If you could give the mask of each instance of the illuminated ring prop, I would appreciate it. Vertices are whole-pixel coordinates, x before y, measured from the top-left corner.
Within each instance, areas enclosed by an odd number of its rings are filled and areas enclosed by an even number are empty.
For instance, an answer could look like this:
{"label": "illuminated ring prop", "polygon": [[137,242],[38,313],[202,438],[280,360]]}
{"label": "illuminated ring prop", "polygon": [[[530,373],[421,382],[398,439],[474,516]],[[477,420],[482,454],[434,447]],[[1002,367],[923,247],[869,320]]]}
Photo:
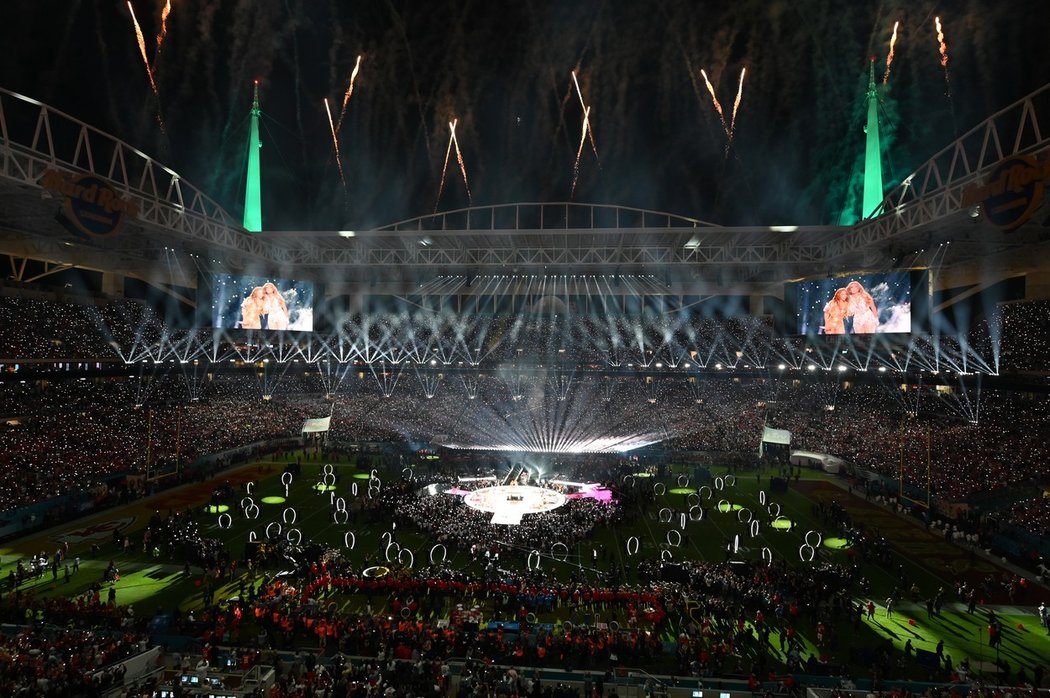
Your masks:
{"label": "illuminated ring prop", "polygon": [[758,519],[752,519],[750,526],[750,533],[753,538],[758,536],[760,527]]}
{"label": "illuminated ring prop", "polygon": [[353,550],[356,544],[356,538],[355,534],[351,531],[347,531],[344,535],[344,546],[348,549]]}
{"label": "illuminated ring prop", "polygon": [[618,630],[620,626],[618,622],[614,620],[611,620],[608,625],[609,629],[613,631],[614,632]]}
{"label": "illuminated ring prop", "polygon": [[536,623],[537,619],[537,617],[534,612],[529,612],[526,616],[526,621],[531,624],[532,624]]}
{"label": "illuminated ring prop", "polygon": [[667,532],[666,537],[667,542],[669,546],[676,547],[680,547],[682,540],[681,534],[675,529],[672,529]]}
{"label": "illuminated ring prop", "polygon": [[695,493],[690,493],[687,497],[687,503],[690,507],[699,505],[701,501],[699,494]]}
{"label": "illuminated ring prop", "polygon": [[763,560],[767,560],[769,565],[771,566],[773,562],[773,555],[771,550],[767,547],[763,547],[761,551],[761,556]]}
{"label": "illuminated ring prop", "polygon": [[[632,536],[627,539],[626,544],[626,550],[628,555],[634,555],[638,553],[640,546],[640,542],[637,536]],[[631,545],[633,541],[634,545],[633,550]]]}
{"label": "illuminated ring prop", "polygon": [[771,502],[767,507],[767,511],[771,517],[775,519],[780,518],[781,508],[779,504],[775,502]]}
{"label": "illuminated ring prop", "polygon": [[[670,523],[673,517],[673,511],[669,508],[665,507],[659,510],[658,518],[661,523]],[[666,519],[665,516],[665,511],[666,513]]]}
{"label": "illuminated ring prop", "polygon": [[411,480],[413,476],[412,468],[406,467],[402,471],[402,475],[404,479]]}
{"label": "illuminated ring prop", "polygon": [[574,626],[572,622],[568,621],[564,621],[562,624],[562,628],[567,632],[571,632],[574,628]]}
{"label": "illuminated ring prop", "polygon": [[[814,530],[810,530],[805,534],[804,539],[806,544],[813,548],[818,548],[822,541],[822,536],[819,532]],[[810,542],[810,535],[814,533],[817,537],[816,543]]]}
{"label": "illuminated ring prop", "polygon": [[[333,521],[338,524],[347,524],[349,520],[349,513],[345,509],[339,510],[337,509],[333,515]],[[342,518],[340,521],[339,515],[342,514]]]}
{"label": "illuminated ring prop", "polygon": [[628,486],[633,487],[635,483],[635,478],[631,475],[628,474],[623,477],[623,484]]}
{"label": "illuminated ring prop", "polygon": [[254,482],[255,481],[249,481],[246,485],[246,492],[249,496],[253,494]]}
{"label": "illuminated ring prop", "polygon": [[[279,536],[283,533],[283,529],[280,523],[276,522],[271,522],[267,527],[265,531],[267,539],[272,538]],[[271,530],[276,525],[276,533],[272,533]]]}
{"label": "illuminated ring prop", "polygon": [[[713,492],[711,487],[706,485],[702,485],[698,491],[698,495],[702,498],[710,500],[713,496]],[[704,498],[704,490],[708,491],[707,492],[707,496]]]}
{"label": "illuminated ring prop", "polygon": [[351,488],[351,492],[353,496],[357,496],[358,494],[358,485],[356,481],[355,480],[352,484]]}
{"label": "illuminated ring prop", "polygon": [[401,550],[401,546],[394,542],[387,544],[384,552],[386,561],[389,562],[393,562],[390,554],[390,548],[396,547],[398,554],[399,554]]}
{"label": "illuminated ring prop", "polygon": [[374,478],[369,480],[369,489],[375,488],[377,492],[381,489],[382,485],[382,481],[378,478]]}
{"label": "illuminated ring prop", "polygon": [[673,559],[673,555],[670,550],[666,549],[661,551],[661,560],[669,560]]}
{"label": "illuminated ring prop", "polygon": [[655,483],[653,487],[655,495],[659,496],[663,496],[666,492],[666,488],[663,483],[657,482],[659,483]]}
{"label": "illuminated ring prop", "polygon": [[[529,554],[527,560],[527,569],[529,570],[540,569],[541,559],[541,553],[537,550],[532,550]],[[535,564],[532,563],[535,559]]]}
{"label": "illuminated ring prop", "polygon": [[[447,559],[447,547],[443,544],[440,543],[436,544],[430,549],[429,558],[431,564],[445,563]],[[441,560],[435,560],[435,551],[440,548],[441,552]]]}
{"label": "illuminated ring prop", "polygon": [[[254,505],[254,501],[250,496],[246,496],[241,499],[240,504],[241,509],[243,510],[250,506]],[[246,503],[247,500],[247,505]]]}
{"label": "illuminated ring prop", "polygon": [[373,468],[370,472],[370,476],[369,479],[377,479],[377,474],[378,476],[377,470]]}
{"label": "illuminated ring prop", "polygon": [[[302,536],[301,531],[297,528],[290,528],[286,533],[286,540],[293,545],[297,546],[301,544],[302,540]],[[293,542],[293,533],[295,539]]]}
{"label": "illuminated ring prop", "polygon": [[[404,548],[399,550],[397,559],[399,563],[408,568],[411,569],[414,567],[414,554],[409,548]],[[403,557],[407,553],[409,557],[409,561],[407,565],[405,563]]]}
{"label": "illuminated ring prop", "polygon": [[726,499],[721,499],[717,505],[717,510],[721,513],[727,513],[732,511],[732,506],[730,502]]}
{"label": "illuminated ring prop", "polygon": [[328,475],[334,475],[334,468],[332,464],[325,464],[323,468],[323,474],[327,476]]}
{"label": "illuminated ring prop", "polygon": [[714,485],[715,483],[715,489],[720,491],[724,489],[725,485],[725,480],[721,475],[715,478]]}
{"label": "illuminated ring prop", "polygon": [[249,532],[248,541],[249,543],[256,542],[257,542],[257,536],[256,532],[253,530]]}
{"label": "illuminated ring prop", "polygon": [[679,475],[677,479],[677,483],[679,487],[688,487],[689,481],[688,476],[684,475]]}
{"label": "illuminated ring prop", "polygon": [[336,511],[346,511],[346,502],[344,498],[340,497],[334,500],[335,507]]}
{"label": "illuminated ring prop", "polygon": [[285,498],[287,498],[290,496],[289,493],[289,486],[287,485],[285,485]]}
{"label": "illuminated ring prop", "polygon": [[[803,544],[799,549],[799,553],[800,559],[804,562],[813,562],[815,557],[816,549],[812,546],[808,544]],[[807,559],[805,551],[808,549],[809,558]]]}
{"label": "illuminated ring prop", "polygon": [[251,519],[258,519],[260,512],[260,508],[254,503],[245,509],[244,512],[245,517]]}
{"label": "illuminated ring prop", "polygon": [[369,487],[367,494],[368,499],[373,499],[377,494],[378,496],[379,491],[377,488]]}
{"label": "illuminated ring prop", "polygon": [[407,620],[411,615],[411,610],[407,607],[403,607],[400,612],[400,615],[402,618]]}
{"label": "illuminated ring prop", "polygon": [[762,506],[766,505],[766,494],[764,490],[763,490],[759,492],[759,501]]}
{"label": "illuminated ring prop", "polygon": [[734,475],[728,473],[724,478],[725,485],[731,487],[735,486],[736,479]]}
{"label": "illuminated ring prop", "polygon": [[683,530],[685,529],[687,524],[688,518],[686,512],[681,512],[679,516],[679,527]]}
{"label": "illuminated ring prop", "polygon": [[[568,546],[564,543],[559,541],[552,544],[551,549],[551,555],[555,560],[563,562],[567,561],[568,553]],[[557,556],[556,551],[559,546],[563,551],[562,557],[560,558]]]}
{"label": "illuminated ring prop", "polygon": [[701,521],[703,517],[703,509],[695,505],[689,508],[688,515],[690,520],[696,522]]}
{"label": "illuminated ring prop", "polygon": [[740,546],[739,535],[734,535],[734,538],[732,546],[734,554],[740,551]]}
{"label": "illuminated ring prop", "polygon": [[779,528],[773,524],[779,521],[788,521],[784,516],[778,516],[771,521],[771,525],[775,530],[779,530],[781,532],[789,532],[791,528],[790,524],[787,528]]}
{"label": "illuminated ring prop", "polygon": [[381,535],[381,539],[386,539],[387,546],[394,542],[393,541],[393,535],[391,531],[384,531]]}
{"label": "illuminated ring prop", "polygon": [[328,473],[323,476],[322,481],[324,485],[329,486],[334,486],[336,479],[334,474]]}
{"label": "illuminated ring prop", "polygon": [[[753,519],[752,513],[749,508],[744,507],[737,511],[737,517],[739,522],[744,523],[750,523]],[[742,517],[746,511],[746,519]]]}
{"label": "illuminated ring prop", "polygon": [[[228,529],[232,527],[232,516],[227,513],[221,513],[218,518],[218,524],[219,528],[224,530]],[[225,519],[225,525],[223,524]]]}
{"label": "illuminated ring prop", "polygon": [[286,486],[290,485],[293,480],[293,476],[291,472],[284,472],[281,477],[282,484]]}
{"label": "illuminated ring prop", "polygon": [[[295,524],[297,520],[297,514],[296,510],[292,507],[288,507],[283,510],[282,515],[282,519],[283,523],[288,524]],[[291,521],[288,520],[289,512],[291,512]]]}

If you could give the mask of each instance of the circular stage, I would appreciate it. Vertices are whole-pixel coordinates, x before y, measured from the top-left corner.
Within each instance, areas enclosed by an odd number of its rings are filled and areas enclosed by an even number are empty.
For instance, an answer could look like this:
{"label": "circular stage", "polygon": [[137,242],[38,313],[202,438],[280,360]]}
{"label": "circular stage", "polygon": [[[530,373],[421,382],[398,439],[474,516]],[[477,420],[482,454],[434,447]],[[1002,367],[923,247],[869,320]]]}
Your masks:
{"label": "circular stage", "polygon": [[493,513],[492,523],[503,524],[519,524],[523,515],[551,511],[564,505],[567,500],[563,494],[550,489],[532,486],[511,485],[489,487],[469,492],[464,498],[465,503],[469,508]]}

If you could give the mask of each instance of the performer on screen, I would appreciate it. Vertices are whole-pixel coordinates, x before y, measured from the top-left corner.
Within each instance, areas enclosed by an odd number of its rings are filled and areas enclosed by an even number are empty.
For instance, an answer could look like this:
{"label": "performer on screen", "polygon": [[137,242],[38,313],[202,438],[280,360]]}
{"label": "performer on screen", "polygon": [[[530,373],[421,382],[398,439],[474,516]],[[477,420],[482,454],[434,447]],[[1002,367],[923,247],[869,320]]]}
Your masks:
{"label": "performer on screen", "polygon": [[824,335],[837,334],[845,334],[845,319],[847,315],[849,306],[847,292],[846,288],[839,288],[835,292],[832,298],[825,306],[823,311],[824,319],[824,323],[822,329]]}
{"label": "performer on screen", "polygon": [[263,312],[268,317],[267,329],[274,330],[287,330],[289,325],[289,311],[286,302],[274,284],[270,282],[266,282],[263,287]]}
{"label": "performer on screen", "polygon": [[846,288],[848,303],[848,314],[852,319],[852,334],[868,334],[876,332],[879,324],[878,310],[872,297],[858,281],[851,281]]}
{"label": "performer on screen", "polygon": [[264,292],[262,287],[255,287],[247,297],[242,301],[241,308],[242,317],[239,324],[240,329],[262,329],[262,318],[264,303]]}

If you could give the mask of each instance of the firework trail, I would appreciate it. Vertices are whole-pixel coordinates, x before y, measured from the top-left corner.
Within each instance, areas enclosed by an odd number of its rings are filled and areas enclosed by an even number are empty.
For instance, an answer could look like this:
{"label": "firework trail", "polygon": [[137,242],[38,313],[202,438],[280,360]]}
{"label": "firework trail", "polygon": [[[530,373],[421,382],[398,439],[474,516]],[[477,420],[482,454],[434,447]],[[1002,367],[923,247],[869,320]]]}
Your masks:
{"label": "firework trail", "polygon": [[897,41],[898,34],[899,20],[894,25],[893,31],[890,42],[883,82],[884,85],[888,84],[891,68],[894,58],[895,45]]}
{"label": "firework trail", "polygon": [[573,179],[571,192],[571,196],[574,195],[575,189],[578,181],[579,169],[579,165],[583,149],[587,139],[587,126],[590,109],[590,107],[585,107],[584,112],[584,126],[581,132],[581,137],[575,161]]}
{"label": "firework trail", "polygon": [[153,72],[147,56],[143,33],[135,15],[131,1],[127,0],[127,5],[129,9],[133,23],[138,45],[147,73],[151,87],[155,94],[159,97],[157,86],[155,82]]}
{"label": "firework trail", "polygon": [[724,131],[725,131],[727,138],[731,135],[725,121],[722,107],[716,96],[714,88],[708,78],[705,71],[701,68],[700,73],[704,80],[707,89],[710,95]]}
{"label": "firework trail", "polygon": [[446,180],[447,168],[453,144],[453,137],[450,135],[439,184],[439,189],[435,205],[434,212],[436,213],[439,205],[441,196],[443,192],[443,188]]}
{"label": "firework trail", "polygon": [[343,187],[346,188],[346,182],[344,172],[341,161],[340,151],[337,133],[332,117],[327,97],[324,97],[324,103],[330,126],[331,136],[332,135],[335,158]]}
{"label": "firework trail", "polygon": [[472,199],[465,165],[455,132],[455,128],[458,122],[457,118],[448,124],[450,128],[450,141],[454,144],[457,160],[460,167],[469,201],[472,205]]}
{"label": "firework trail", "polygon": [[159,56],[161,49],[167,33],[167,21],[171,11],[171,0],[166,0],[166,4],[162,11],[161,18],[161,27],[156,39],[156,45],[155,62]]}
{"label": "firework trail", "polygon": [[944,77],[946,85],[946,94],[949,89],[949,71],[948,64],[949,58],[941,20],[938,15],[935,19],[935,24],[940,56],[940,64],[944,71]]}
{"label": "firework trail", "polygon": [[577,78],[575,70],[571,72],[576,91],[578,95],[581,106],[584,110],[584,116],[583,127],[585,132],[589,137],[593,152],[600,165],[600,160],[592,130],[591,130],[588,116],[589,108],[585,103],[582,94]]}
{"label": "firework trail", "polygon": [[742,68],[738,87],[738,91],[735,98],[732,112],[729,130],[729,143],[727,143],[727,147],[730,145],[735,134],[735,123],[742,97],[742,92],[746,69],[747,68]]}
{"label": "firework trail", "polygon": [[355,65],[350,77],[349,85],[344,95],[340,115],[336,127],[337,131],[341,129],[341,125],[344,119],[348,103],[351,98],[357,76],[361,65],[362,55],[358,54]]}

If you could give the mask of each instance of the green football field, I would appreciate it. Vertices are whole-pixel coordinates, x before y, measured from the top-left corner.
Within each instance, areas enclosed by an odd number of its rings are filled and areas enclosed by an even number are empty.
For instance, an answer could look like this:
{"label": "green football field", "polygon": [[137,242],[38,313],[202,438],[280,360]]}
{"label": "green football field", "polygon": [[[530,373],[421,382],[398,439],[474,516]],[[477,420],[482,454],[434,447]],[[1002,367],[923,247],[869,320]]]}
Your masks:
{"label": "green football field", "polygon": [[[628,583],[640,583],[636,563],[643,558],[726,560],[728,547],[733,557],[764,565],[769,558],[800,566],[824,562],[847,563],[854,559],[849,540],[822,525],[815,513],[815,503],[837,501],[857,520],[871,520],[899,552],[890,570],[864,563],[863,572],[870,581],[870,595],[879,609],[855,629],[842,619],[836,644],[821,651],[836,663],[849,663],[859,678],[869,676],[871,652],[889,642],[901,651],[910,639],[913,650],[933,651],[939,640],[956,663],[968,656],[975,669],[990,673],[997,658],[1028,671],[1050,654],[1050,641],[1032,606],[993,605],[1004,627],[1004,641],[998,652],[987,647],[985,608],[970,616],[960,604],[948,603],[943,613],[928,619],[923,600],[943,586],[949,603],[956,601],[951,591],[959,574],[972,580],[1003,571],[927,535],[921,529],[848,493],[822,474],[808,471],[784,493],[769,493],[770,472],[737,474],[716,468],[713,483],[687,482],[684,468],[671,468],[667,478],[636,477],[633,487],[655,488],[655,502],[635,512],[629,528],[600,527],[590,539],[568,550],[556,545],[531,557],[529,549],[502,553],[499,567],[514,570],[536,563],[559,578],[597,581],[596,569],[617,568]],[[241,483],[224,511],[209,511],[210,491],[228,476],[126,508],[138,511],[135,524],[127,528],[136,545],[126,554],[105,537],[97,541],[102,550],[94,556],[86,544],[73,549],[83,557],[80,572],[66,582],[63,575],[27,581],[20,588],[42,595],[83,593],[112,560],[122,571],[116,586],[118,603],[134,603],[139,616],[177,606],[186,611],[202,607],[199,567],[186,576],[181,561],[155,558],[141,549],[141,532],[150,511],[191,505],[204,535],[223,540],[233,558],[241,559],[249,539],[265,540],[267,531],[337,547],[359,568],[415,564],[416,568],[431,563],[481,573],[483,565],[465,550],[434,548],[433,541],[411,527],[393,525],[359,511],[370,484],[370,471],[348,463],[331,463],[331,477],[322,463],[308,461],[286,489],[281,476],[282,463],[255,464],[236,471],[231,483],[253,482],[250,495]],[[0,548],[0,575],[6,578],[21,553],[42,548],[39,537]],[[816,651],[814,622],[806,617],[795,624],[804,645],[803,657]],[[363,611],[368,600],[364,595],[345,594],[333,599],[342,610]],[[248,574],[242,564],[237,579],[216,590],[217,601],[234,595]],[[928,678],[931,670],[910,657],[901,671],[912,678]],[[595,621],[627,621],[624,610],[612,607],[597,610]],[[687,622],[684,614],[671,614],[664,638],[673,641],[679,623]],[[569,608],[541,615],[538,621],[554,623],[569,618]],[[332,516],[332,497],[341,497],[353,514]],[[481,598],[463,601],[481,607],[485,619],[493,619],[492,602]],[[399,471],[375,473],[386,488],[403,476]],[[896,589],[899,599],[892,617],[887,616],[883,602]],[[92,518],[102,521],[129,516],[119,508]],[[771,650],[776,663],[784,662],[774,631]],[[246,517],[240,506],[247,496],[257,508]],[[918,603],[911,602],[911,584],[919,587]],[[448,614],[448,607],[431,611],[436,618]],[[413,471],[425,484],[425,467]]]}

